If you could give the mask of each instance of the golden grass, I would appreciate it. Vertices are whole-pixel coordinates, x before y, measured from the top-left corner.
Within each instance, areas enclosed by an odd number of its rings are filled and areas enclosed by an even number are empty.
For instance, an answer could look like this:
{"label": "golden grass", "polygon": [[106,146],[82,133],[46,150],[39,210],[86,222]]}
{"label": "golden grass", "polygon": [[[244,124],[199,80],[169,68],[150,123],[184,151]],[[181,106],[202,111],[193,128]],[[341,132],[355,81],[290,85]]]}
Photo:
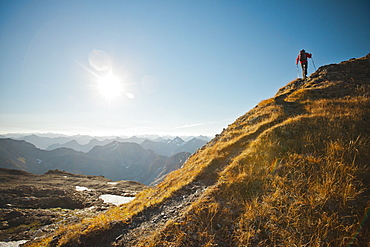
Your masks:
{"label": "golden grass", "polygon": [[[273,99],[264,100],[257,107],[239,118],[218,136],[217,140],[190,157],[182,169],[173,172],[160,184],[139,194],[135,200],[123,207],[112,209],[105,214],[60,229],[54,236],[59,236],[58,245],[65,243],[78,243],[82,237],[93,236],[110,228],[114,222],[126,222],[134,215],[149,207],[159,204],[196,180],[210,185],[200,198],[189,207],[182,217],[168,221],[165,227],[140,240],[138,246],[338,246],[354,245],[365,246],[370,242],[370,226],[364,219],[369,214],[370,202],[369,190],[370,128],[369,120],[370,112],[369,85],[357,86],[352,97],[346,96],[342,88],[334,83],[323,82],[314,90],[307,88],[293,89],[285,100],[277,102]],[[324,88],[333,87],[341,96],[326,98]],[[53,237],[40,240],[41,246],[48,246]],[[284,101],[292,103],[284,105]]]}
{"label": "golden grass", "polygon": [[[259,240],[263,240],[263,246],[279,245],[284,246],[321,246],[325,245],[342,246],[348,244],[348,240],[352,238],[359,226],[359,218],[366,211],[361,196],[363,192],[362,182],[355,177],[357,173],[368,173],[368,169],[357,165],[353,156],[353,162],[347,163],[341,153],[345,150],[353,155],[358,149],[339,142],[328,143],[326,153],[322,154],[312,154],[311,156],[292,154],[279,161],[278,165],[272,164],[272,173],[267,173],[265,178],[268,183],[264,183],[265,191],[271,191],[260,196],[259,200],[253,200],[246,205],[246,209],[239,221],[239,226],[235,238],[240,245],[249,245]],[[364,148],[369,148],[368,142]],[[363,142],[359,138],[356,142]]]}
{"label": "golden grass", "polygon": [[261,107],[266,106],[274,102],[274,99],[272,98],[267,99],[263,100],[257,105]]}
{"label": "golden grass", "polygon": [[[230,163],[219,175],[217,184],[211,188],[186,212],[186,216],[179,221],[170,221],[164,230],[155,233],[144,241],[149,246],[210,246],[225,243],[225,246],[344,246],[351,244],[365,246],[368,241],[369,229],[361,222],[370,207],[370,202],[367,190],[369,185],[364,183],[369,175],[370,139],[370,125],[362,120],[369,115],[368,99],[356,99],[350,100],[320,100],[316,102],[306,101],[306,113],[300,116],[289,118],[267,129],[241,153],[232,159]],[[229,142],[231,148],[236,142]]]}

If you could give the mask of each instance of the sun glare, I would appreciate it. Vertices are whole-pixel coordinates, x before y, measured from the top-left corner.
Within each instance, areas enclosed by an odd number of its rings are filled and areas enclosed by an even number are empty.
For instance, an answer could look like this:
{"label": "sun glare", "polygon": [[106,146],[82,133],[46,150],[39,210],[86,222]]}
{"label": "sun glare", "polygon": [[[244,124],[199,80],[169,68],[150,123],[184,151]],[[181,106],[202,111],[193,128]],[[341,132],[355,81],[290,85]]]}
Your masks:
{"label": "sun glare", "polygon": [[122,95],[123,90],[123,86],[121,80],[116,76],[110,73],[106,75],[98,78],[97,85],[98,90],[101,95],[106,99],[110,101],[115,99]]}

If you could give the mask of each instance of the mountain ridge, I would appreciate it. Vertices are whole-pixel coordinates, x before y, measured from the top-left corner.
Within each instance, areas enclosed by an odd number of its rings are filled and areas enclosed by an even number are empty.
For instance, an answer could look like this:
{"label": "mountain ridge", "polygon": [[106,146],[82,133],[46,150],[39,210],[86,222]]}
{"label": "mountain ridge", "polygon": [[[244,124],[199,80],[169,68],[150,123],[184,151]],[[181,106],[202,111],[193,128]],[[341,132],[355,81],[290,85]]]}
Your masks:
{"label": "mountain ridge", "polygon": [[32,144],[22,140],[0,139],[0,166],[3,168],[22,170],[37,174],[42,174],[50,170],[58,169],[77,174],[94,175],[98,176],[101,175],[113,180],[133,180],[141,182],[148,185],[155,181],[159,182],[164,175],[164,172],[169,172],[179,168],[191,153],[183,152],[170,156],[170,157],[159,155],[150,150],[146,150],[138,144],[134,143],[123,143],[116,141],[107,144],[103,146],[96,146],[87,153],[73,150],[74,149],[64,147],[52,150],[43,150],[38,148]]}
{"label": "mountain ridge", "polygon": [[25,245],[27,246],[231,246],[366,246],[370,241],[369,207],[370,203],[370,170],[368,164],[370,157],[370,53],[367,56],[321,67],[306,80],[296,79],[280,89],[272,98],[261,101],[256,107],[237,119],[213,139],[193,154],[181,168],[167,175],[162,183],[139,194],[135,200],[119,209],[122,216],[117,217],[112,214],[105,214],[105,220],[97,217],[91,223],[70,225],[45,238]]}
{"label": "mountain ridge", "polygon": [[[10,133],[6,134],[0,135],[1,138],[10,138],[16,140],[24,140],[32,144],[41,149],[48,150],[57,148],[62,147],[69,147],[64,145],[73,140],[77,141],[79,145],[77,151],[82,151],[86,152],[94,146],[94,143],[98,143],[96,145],[104,145],[108,143],[113,141],[126,142],[132,142],[140,144],[146,140],[150,140],[156,142],[166,142],[177,137],[175,136],[170,136],[148,135],[130,136],[132,137],[102,136],[76,135],[69,136],[61,134],[55,134],[51,133],[45,134],[37,134],[33,133],[29,134],[13,134]],[[210,140],[210,137],[199,135],[201,136],[180,136],[184,141],[188,141],[191,139],[196,138],[202,140],[206,142]]]}
{"label": "mountain ridge", "polygon": [[130,142],[138,144],[147,150],[152,150],[156,153],[160,155],[171,156],[177,153],[184,152],[188,152],[193,153],[193,152],[208,142],[205,139],[194,137],[187,141],[185,141],[179,137],[175,137],[174,139],[167,139],[169,140],[161,139],[152,140],[148,139],[142,139],[135,137],[125,139],[120,138],[112,139],[107,139],[99,141],[99,140],[95,138],[90,140],[87,144],[82,145],[78,143],[75,139],[73,139],[63,144],[56,143],[46,147],[46,150],[52,150],[63,147],[71,148],[77,151],[80,151],[86,153],[88,152],[96,146],[103,146],[115,141],[124,142]]}

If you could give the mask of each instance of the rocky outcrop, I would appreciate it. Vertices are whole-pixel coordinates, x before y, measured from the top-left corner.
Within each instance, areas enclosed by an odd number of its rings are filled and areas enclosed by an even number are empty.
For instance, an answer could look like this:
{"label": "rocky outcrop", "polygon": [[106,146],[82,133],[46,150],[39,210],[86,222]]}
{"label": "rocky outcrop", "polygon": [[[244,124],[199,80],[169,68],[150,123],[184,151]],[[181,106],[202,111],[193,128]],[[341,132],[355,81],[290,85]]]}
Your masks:
{"label": "rocky outcrop", "polygon": [[99,196],[106,194],[129,197],[133,197],[139,192],[148,187],[135,181],[113,181],[100,176],[90,176],[74,174],[57,170],[52,170],[42,175],[37,175],[23,171],[0,168],[0,241],[27,239],[40,235],[44,232],[52,231],[57,226],[45,226],[61,222],[74,222],[80,220],[82,216],[90,217],[107,209],[113,205],[104,202]]}

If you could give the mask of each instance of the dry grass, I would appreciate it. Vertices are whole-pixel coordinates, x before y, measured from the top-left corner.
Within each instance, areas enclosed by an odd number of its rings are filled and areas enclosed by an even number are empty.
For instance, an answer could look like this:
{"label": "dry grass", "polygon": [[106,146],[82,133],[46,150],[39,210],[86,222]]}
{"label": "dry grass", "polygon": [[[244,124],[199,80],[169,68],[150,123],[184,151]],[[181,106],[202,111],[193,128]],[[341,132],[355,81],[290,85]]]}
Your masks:
{"label": "dry grass", "polygon": [[368,167],[356,163],[357,152],[369,150],[370,146],[368,140],[358,139],[346,144],[339,141],[327,143],[325,152],[308,155],[290,154],[284,158],[272,164],[270,168],[271,173],[265,173],[264,191],[269,193],[262,193],[259,198],[247,203],[245,211],[240,219],[236,237],[238,244],[248,245],[263,239],[263,245],[300,246],[321,246],[325,245],[340,246],[346,245],[359,227],[359,220],[365,212],[368,198],[361,198],[364,191],[363,182],[358,178],[358,174],[369,174]]}
{"label": "dry grass", "polygon": [[273,98],[269,98],[269,99],[262,100],[258,105],[258,106],[263,107],[271,104],[275,101],[274,100]]}
{"label": "dry grass", "polygon": [[[369,99],[365,98],[305,101],[306,114],[286,119],[261,133],[244,151],[232,159],[230,163],[219,175],[217,184],[207,190],[203,197],[192,206],[181,220],[168,222],[166,228],[145,241],[148,246],[214,246],[218,245],[233,246],[345,246],[349,244],[367,245],[370,226],[363,224],[365,215],[369,213],[370,203],[368,178],[370,174],[369,166],[370,148],[370,126],[363,118],[370,115]],[[235,148],[235,138],[224,145]],[[249,118],[243,118],[246,123]]]}
{"label": "dry grass", "polygon": [[[276,111],[268,111],[244,118],[244,129],[238,129],[236,125],[231,125],[221,138],[223,140],[191,157],[182,169],[172,173],[157,187],[142,192],[137,199],[123,208],[117,208],[93,219],[85,219],[82,223],[60,229],[58,235],[62,235],[59,244],[77,240],[87,234],[91,235],[110,227],[113,222],[128,220],[131,216],[147,207],[157,204],[170,197],[177,191],[197,179],[204,179],[212,173],[217,182],[205,192],[203,196],[188,209],[183,218],[169,221],[165,228],[140,241],[142,246],[214,246],[218,244],[229,246],[343,246],[351,243],[362,245],[369,240],[366,236],[368,229],[361,225],[361,220],[370,204],[365,179],[369,174],[368,162],[370,149],[369,136],[362,135],[370,132],[369,125],[364,123],[362,119],[365,115],[369,115],[368,99],[360,101],[343,100],[323,100],[306,102],[304,115],[282,118],[281,109],[275,106]],[[245,139],[257,132],[259,137],[241,145],[241,140]],[[226,167],[217,171],[211,167]],[[234,151],[239,149],[240,153]]]}
{"label": "dry grass", "polygon": [[[298,89],[290,88],[286,98],[264,100],[258,106],[239,118],[225,130],[211,143],[189,158],[182,169],[172,172],[156,187],[140,193],[135,200],[126,206],[109,211],[108,213],[72,226],[67,226],[56,234],[61,236],[59,244],[88,235],[92,236],[103,229],[109,229],[113,222],[125,222],[144,209],[161,203],[194,181],[200,181],[210,186],[179,218],[168,220],[165,227],[139,239],[139,246],[335,246],[367,246],[370,241],[370,227],[367,218],[370,213],[370,122],[370,112],[369,85],[363,84],[354,86],[349,83],[334,83],[322,80],[315,85],[315,80]],[[42,245],[48,246],[49,237]]]}

